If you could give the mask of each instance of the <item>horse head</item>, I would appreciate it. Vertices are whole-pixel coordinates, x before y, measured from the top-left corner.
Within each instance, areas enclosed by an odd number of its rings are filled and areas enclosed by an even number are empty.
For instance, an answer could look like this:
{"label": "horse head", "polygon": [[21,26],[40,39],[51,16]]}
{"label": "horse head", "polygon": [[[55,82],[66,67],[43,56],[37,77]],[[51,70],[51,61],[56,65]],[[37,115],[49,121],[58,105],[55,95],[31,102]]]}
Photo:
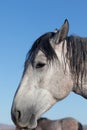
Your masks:
{"label": "horse head", "polygon": [[[13,120],[15,124],[23,128],[35,128],[37,125],[37,119],[44,113],[53,106],[56,102],[61,100],[67,96],[70,92],[72,89],[72,82],[69,69],[68,62],[66,62],[66,58],[64,58],[66,53],[66,38],[68,33],[69,25],[68,20],[65,20],[64,24],[62,25],[60,29],[59,29],[54,32],[50,32],[43,35],[35,41],[33,45],[27,55],[25,62],[23,74],[19,85],[14,97],[14,98],[11,111],[12,116],[12,120]],[[62,50],[64,50],[63,52],[62,54]]]}

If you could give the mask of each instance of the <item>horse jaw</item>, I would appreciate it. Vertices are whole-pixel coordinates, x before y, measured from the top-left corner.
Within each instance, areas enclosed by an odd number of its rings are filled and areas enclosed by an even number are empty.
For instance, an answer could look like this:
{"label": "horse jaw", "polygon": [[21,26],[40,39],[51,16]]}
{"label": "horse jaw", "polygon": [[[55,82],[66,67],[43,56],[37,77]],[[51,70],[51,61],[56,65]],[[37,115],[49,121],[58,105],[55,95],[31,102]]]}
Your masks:
{"label": "horse jaw", "polygon": [[[41,88],[42,89],[32,88],[29,93],[26,94],[26,92],[23,93],[24,97],[20,95],[22,94],[17,94],[13,102],[12,113],[12,118],[15,124],[20,127],[23,128],[27,128],[32,129],[36,127],[37,125],[37,119],[49,109],[54,105],[57,101],[48,90]],[[21,117],[22,118],[18,119],[17,120],[18,116],[15,116],[15,119],[14,116],[15,115],[16,115],[18,114],[14,114],[19,110],[20,110],[22,114],[21,113]],[[22,92],[21,91],[20,89],[18,93]],[[24,91],[23,88],[22,91]],[[20,102],[19,100],[20,98]],[[26,101],[26,105],[25,103]]]}

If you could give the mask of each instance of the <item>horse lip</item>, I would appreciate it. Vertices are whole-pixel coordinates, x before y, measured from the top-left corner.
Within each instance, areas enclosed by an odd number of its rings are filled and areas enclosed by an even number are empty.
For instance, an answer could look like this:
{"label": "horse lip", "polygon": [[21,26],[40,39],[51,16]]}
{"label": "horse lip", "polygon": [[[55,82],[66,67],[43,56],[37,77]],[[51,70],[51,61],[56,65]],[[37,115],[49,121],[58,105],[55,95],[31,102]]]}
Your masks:
{"label": "horse lip", "polygon": [[37,122],[35,122],[35,123],[31,125],[32,124],[26,124],[24,125],[19,122],[17,125],[18,128],[23,129],[33,129],[37,127]]}
{"label": "horse lip", "polygon": [[23,124],[20,122],[19,122],[16,124],[18,128],[23,129],[28,129],[29,124]]}
{"label": "horse lip", "polygon": [[31,128],[32,129],[36,127],[37,125],[37,120],[35,116],[35,114],[32,114],[30,119],[29,122],[30,122],[28,126],[28,128]]}

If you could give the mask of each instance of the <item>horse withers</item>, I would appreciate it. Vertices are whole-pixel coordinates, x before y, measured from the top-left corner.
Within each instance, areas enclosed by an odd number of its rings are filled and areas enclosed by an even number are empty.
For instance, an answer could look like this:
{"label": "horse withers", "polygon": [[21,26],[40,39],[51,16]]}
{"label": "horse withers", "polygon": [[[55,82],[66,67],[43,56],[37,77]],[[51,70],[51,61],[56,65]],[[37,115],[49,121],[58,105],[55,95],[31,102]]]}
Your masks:
{"label": "horse withers", "polygon": [[44,113],[51,108],[54,104],[68,96],[71,91],[72,91],[84,97],[85,98],[87,98],[87,38],[83,38],[78,36],[68,36],[69,24],[68,20],[65,20],[64,24],[62,25],[60,29],[58,29],[54,32],[49,32],[43,35],[36,40],[32,46],[28,53],[25,61],[23,74],[20,83],[16,92],[14,98],[11,111],[12,119],[17,126],[24,128],[35,128],[37,125],[37,121],[41,116]]}

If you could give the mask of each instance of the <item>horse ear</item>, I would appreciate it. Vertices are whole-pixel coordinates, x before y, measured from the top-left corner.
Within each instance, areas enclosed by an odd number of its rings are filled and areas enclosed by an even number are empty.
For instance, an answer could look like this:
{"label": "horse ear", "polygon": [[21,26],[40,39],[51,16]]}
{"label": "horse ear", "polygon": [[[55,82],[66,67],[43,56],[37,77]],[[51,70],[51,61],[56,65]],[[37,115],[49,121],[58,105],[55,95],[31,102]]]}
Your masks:
{"label": "horse ear", "polygon": [[50,40],[53,40],[50,42],[54,43],[53,42],[57,44],[64,40],[67,36],[69,28],[69,23],[67,19],[65,19],[64,23],[60,29],[61,30],[56,31],[54,37]]}
{"label": "horse ear", "polygon": [[69,23],[67,19],[64,21],[64,23],[60,29],[59,31],[58,38],[59,36],[57,43],[65,39],[67,36],[69,28]]}

